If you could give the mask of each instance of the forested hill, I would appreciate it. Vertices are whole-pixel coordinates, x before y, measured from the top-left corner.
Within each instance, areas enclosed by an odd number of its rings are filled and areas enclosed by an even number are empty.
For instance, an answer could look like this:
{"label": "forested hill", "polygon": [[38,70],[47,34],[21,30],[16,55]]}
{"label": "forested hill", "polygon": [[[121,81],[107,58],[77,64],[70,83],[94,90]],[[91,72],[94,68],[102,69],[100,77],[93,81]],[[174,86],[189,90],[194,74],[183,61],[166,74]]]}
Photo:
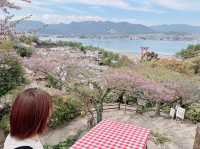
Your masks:
{"label": "forested hill", "polygon": [[[80,35],[97,34],[115,34],[138,33],[149,33],[153,32],[153,30],[146,26],[139,24],[132,24],[125,22],[118,23],[110,22],[100,22],[89,21],[85,22],[74,22],[67,24],[62,24],[64,23],[58,24],[50,24],[40,31],[40,33],[45,34],[53,35],[54,34],[69,35],[76,34]],[[17,25],[17,30],[20,31],[28,31],[40,28],[45,25],[44,23],[37,21],[25,21]]]}

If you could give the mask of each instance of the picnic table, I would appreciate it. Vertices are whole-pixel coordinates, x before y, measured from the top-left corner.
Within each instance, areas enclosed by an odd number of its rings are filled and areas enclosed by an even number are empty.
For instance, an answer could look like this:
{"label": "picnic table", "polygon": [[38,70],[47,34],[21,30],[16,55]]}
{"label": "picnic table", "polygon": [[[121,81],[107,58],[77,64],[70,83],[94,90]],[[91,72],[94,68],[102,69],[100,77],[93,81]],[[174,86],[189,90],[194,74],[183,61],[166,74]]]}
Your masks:
{"label": "picnic table", "polygon": [[70,149],[146,149],[147,147],[147,143],[150,132],[150,130],[145,128],[140,127],[132,124],[130,124],[119,122],[109,120],[105,120],[101,122],[97,125],[97,126],[93,128],[84,136],[73,145]]}

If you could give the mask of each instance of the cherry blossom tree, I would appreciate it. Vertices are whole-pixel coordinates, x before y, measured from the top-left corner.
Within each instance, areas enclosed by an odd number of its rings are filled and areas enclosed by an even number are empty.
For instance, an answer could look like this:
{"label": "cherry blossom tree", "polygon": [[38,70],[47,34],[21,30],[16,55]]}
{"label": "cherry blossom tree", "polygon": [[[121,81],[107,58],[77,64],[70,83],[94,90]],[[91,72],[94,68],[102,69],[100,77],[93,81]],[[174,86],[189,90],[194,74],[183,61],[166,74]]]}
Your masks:
{"label": "cherry blossom tree", "polygon": [[170,102],[177,99],[177,91],[169,87],[165,86],[161,83],[143,78],[142,76],[132,71],[125,69],[116,69],[118,70],[113,70],[106,75],[105,78],[108,88],[119,91],[121,93],[137,94],[139,92],[143,92],[143,94],[139,94],[140,96],[142,95],[144,99],[145,98],[154,101],[157,103],[156,110],[156,115],[159,115],[160,113],[160,103],[165,102]]}
{"label": "cherry blossom tree", "polygon": [[[81,99],[84,108],[83,108],[85,112],[88,116],[88,127],[91,128],[97,123],[98,123],[101,121],[102,121],[103,108],[103,104],[107,95],[108,95],[111,90],[108,88],[103,87],[100,83],[96,82],[89,81],[87,84],[77,84],[74,90],[75,95],[79,97],[79,99]],[[96,115],[96,119],[95,117]]]}
{"label": "cherry blossom tree", "polygon": [[[20,10],[21,8],[20,6],[16,5],[16,3],[15,2],[11,2],[7,0],[1,0],[0,3],[0,9],[4,15],[4,20],[3,18],[2,23],[3,27],[2,25],[3,31],[4,33],[8,34],[8,36],[12,39],[10,40],[14,40],[15,39],[14,32],[12,29],[14,27],[20,22],[26,19],[31,17],[31,14],[30,16],[26,16],[22,18],[15,21],[11,21],[11,19],[16,15],[12,14],[11,15],[11,10],[15,9],[16,10]],[[31,0],[20,0],[27,3],[31,3]],[[3,34],[2,32],[1,34]]]}

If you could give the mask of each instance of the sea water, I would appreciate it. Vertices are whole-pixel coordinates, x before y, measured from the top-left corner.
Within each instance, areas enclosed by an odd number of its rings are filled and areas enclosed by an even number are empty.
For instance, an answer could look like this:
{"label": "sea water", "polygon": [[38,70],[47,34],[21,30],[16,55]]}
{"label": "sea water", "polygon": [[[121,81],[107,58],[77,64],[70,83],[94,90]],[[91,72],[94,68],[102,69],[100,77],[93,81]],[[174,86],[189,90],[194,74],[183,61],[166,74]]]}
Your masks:
{"label": "sea water", "polygon": [[77,38],[50,38],[53,40],[60,40],[65,41],[63,40],[69,41],[80,42],[84,45],[89,45],[97,47],[106,49],[114,52],[125,53],[140,53],[141,46],[142,47],[149,47],[149,49],[159,54],[166,55],[175,55],[175,54],[183,49],[188,48],[186,47],[190,44],[196,44],[195,42],[189,41],[173,41],[153,40],[131,40],[127,38],[113,38],[107,39],[89,38],[85,39]]}

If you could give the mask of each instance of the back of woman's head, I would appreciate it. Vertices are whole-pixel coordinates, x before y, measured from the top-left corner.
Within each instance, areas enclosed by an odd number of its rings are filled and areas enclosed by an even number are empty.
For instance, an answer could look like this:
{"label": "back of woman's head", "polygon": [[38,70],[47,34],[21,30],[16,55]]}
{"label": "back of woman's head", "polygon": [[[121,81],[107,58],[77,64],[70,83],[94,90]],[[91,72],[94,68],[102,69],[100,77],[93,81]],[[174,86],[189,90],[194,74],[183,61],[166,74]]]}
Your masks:
{"label": "back of woman's head", "polygon": [[47,93],[41,90],[35,88],[31,88],[26,90],[18,95],[12,107],[10,119],[11,132],[11,136],[21,139],[23,139],[31,137],[35,135],[40,134],[44,131],[47,125],[48,117],[50,116],[50,112],[52,108],[52,105],[51,96]]}

